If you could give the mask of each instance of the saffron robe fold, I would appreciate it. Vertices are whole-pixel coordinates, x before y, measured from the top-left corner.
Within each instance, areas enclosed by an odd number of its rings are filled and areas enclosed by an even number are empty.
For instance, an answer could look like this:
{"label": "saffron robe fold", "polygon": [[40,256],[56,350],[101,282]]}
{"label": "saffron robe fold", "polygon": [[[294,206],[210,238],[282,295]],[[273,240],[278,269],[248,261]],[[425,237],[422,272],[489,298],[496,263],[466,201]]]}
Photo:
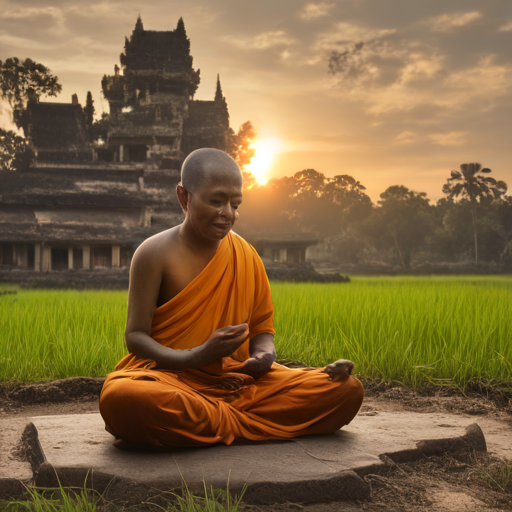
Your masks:
{"label": "saffron robe fold", "polygon": [[254,440],[290,438],[308,434],[333,432],[351,421],[361,406],[364,393],[361,383],[353,377],[342,383],[333,382],[321,369],[290,369],[275,363],[267,374],[255,381],[251,376],[235,372],[249,356],[249,340],[261,333],[274,333],[271,293],[264,266],[254,248],[231,231],[222,241],[215,255],[202,272],[184,289],[168,302],[157,308],[153,318],[151,337],[167,347],[184,350],[200,346],[217,328],[244,323],[249,324],[249,337],[232,356],[215,361],[200,369],[179,371],[157,368],[156,362],[128,354],[118,364],[115,371],[107,376],[100,397],[100,411],[105,421],[107,430],[117,437],[139,447],[150,448],[169,446],[197,446],[220,442],[231,444],[236,437]]}

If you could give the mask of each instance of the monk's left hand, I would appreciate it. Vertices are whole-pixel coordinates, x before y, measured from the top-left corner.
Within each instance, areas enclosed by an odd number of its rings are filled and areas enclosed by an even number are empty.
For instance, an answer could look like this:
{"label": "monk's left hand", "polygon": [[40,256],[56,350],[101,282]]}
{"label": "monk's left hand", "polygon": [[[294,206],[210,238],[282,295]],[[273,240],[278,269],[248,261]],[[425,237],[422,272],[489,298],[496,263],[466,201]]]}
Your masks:
{"label": "monk's left hand", "polygon": [[341,359],[331,364],[327,365],[324,369],[323,372],[328,374],[330,379],[336,382],[343,382],[347,380],[351,374],[354,367],[354,363],[349,360]]}
{"label": "monk's left hand", "polygon": [[271,368],[272,364],[275,360],[275,353],[259,353],[261,354],[254,355],[245,361],[243,365],[235,370],[237,373],[241,373],[252,376],[256,380],[268,373]]}

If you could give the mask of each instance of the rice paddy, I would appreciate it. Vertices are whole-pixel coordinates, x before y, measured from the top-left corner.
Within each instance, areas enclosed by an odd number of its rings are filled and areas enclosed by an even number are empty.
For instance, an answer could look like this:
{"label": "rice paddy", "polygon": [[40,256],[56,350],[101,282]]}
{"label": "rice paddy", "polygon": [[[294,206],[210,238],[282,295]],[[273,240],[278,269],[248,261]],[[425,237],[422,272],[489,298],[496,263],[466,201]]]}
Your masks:
{"label": "rice paddy", "polygon": [[[356,364],[356,372],[362,376],[398,382],[411,387],[420,387],[428,383],[451,384],[462,388],[474,382],[508,387],[512,385],[512,276],[440,276],[436,277],[355,277],[350,284],[271,283],[275,309],[276,345],[279,358],[296,359],[310,366],[321,366],[340,358],[352,359]],[[25,382],[79,376],[105,376],[126,352],[123,336],[126,317],[126,292],[109,291],[37,290],[18,290],[17,295],[0,295],[0,381]]]}

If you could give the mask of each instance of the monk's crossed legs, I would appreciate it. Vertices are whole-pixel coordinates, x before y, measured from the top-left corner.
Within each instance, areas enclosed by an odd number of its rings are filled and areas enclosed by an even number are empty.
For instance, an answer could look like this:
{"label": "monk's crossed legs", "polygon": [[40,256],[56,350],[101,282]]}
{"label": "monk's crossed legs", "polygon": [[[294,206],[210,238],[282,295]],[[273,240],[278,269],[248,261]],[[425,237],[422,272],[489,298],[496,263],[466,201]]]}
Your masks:
{"label": "monk's crossed legs", "polygon": [[109,432],[135,446],[146,448],[155,448],[169,446],[199,446],[222,442],[229,444],[236,438],[240,437],[254,440],[291,438],[309,434],[325,434],[334,432],[351,421],[360,408],[364,394],[362,386],[358,380],[352,377],[344,382],[335,382],[319,370],[291,370],[277,366],[229,404],[221,399],[204,396],[177,379],[175,375],[163,372],[155,372],[155,380],[139,379],[131,372],[116,372],[107,378],[100,398],[100,410]]}

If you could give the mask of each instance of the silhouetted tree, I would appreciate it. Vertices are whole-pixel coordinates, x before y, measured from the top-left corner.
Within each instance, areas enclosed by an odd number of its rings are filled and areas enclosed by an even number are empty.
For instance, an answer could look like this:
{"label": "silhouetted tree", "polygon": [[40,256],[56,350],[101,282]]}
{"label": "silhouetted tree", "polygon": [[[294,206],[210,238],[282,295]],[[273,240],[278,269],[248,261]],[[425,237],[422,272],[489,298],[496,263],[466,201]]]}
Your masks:
{"label": "silhouetted tree", "polygon": [[333,178],[328,179],[325,185],[325,189],[324,194],[332,198],[332,202],[338,206],[344,221],[362,221],[370,215],[372,210],[372,202],[369,196],[365,193],[366,187],[349,175],[338,175]]}
{"label": "silhouetted tree", "polygon": [[321,173],[313,169],[308,168],[294,174],[293,178],[294,178],[296,182],[297,190],[294,196],[301,199],[306,200],[321,197],[324,192],[326,181],[326,177]]}
{"label": "silhouetted tree", "polygon": [[292,196],[297,192],[296,182],[292,177],[273,178],[264,186],[256,186],[245,191],[244,196],[243,203],[240,209],[240,219],[239,224],[246,233],[285,233],[291,231],[300,231],[300,226],[297,221],[297,217],[292,200]]}
{"label": "silhouetted tree", "polygon": [[295,183],[295,191],[292,195],[295,215],[299,218],[303,230],[317,233],[323,237],[335,236],[346,229],[347,222],[364,219],[371,213],[372,207],[371,199],[366,195],[364,186],[349,175],[339,175],[332,178],[327,178],[321,173],[313,169],[304,169],[293,176]]}
{"label": "silhouetted tree", "polygon": [[87,91],[86,104],[84,108],[84,114],[86,127],[89,133],[92,129],[94,118],[95,110],[94,103],[91,92]]}
{"label": "silhouetted tree", "polygon": [[252,188],[256,183],[256,179],[252,173],[245,168],[250,164],[256,150],[250,146],[256,135],[255,129],[250,121],[248,121],[241,125],[236,135],[231,129],[230,142],[230,147],[228,150],[228,154],[233,157],[240,167],[242,169],[244,181],[244,189],[247,190]]}
{"label": "silhouetted tree", "polygon": [[0,171],[14,171],[28,167],[32,158],[32,151],[27,146],[26,141],[24,138],[17,135],[12,131],[7,131],[0,128]]}
{"label": "silhouetted tree", "polygon": [[512,197],[504,196],[487,204],[483,210],[479,204],[480,210],[477,221],[479,229],[479,259],[485,261],[492,261],[499,264],[501,270],[510,270],[512,267]]}
{"label": "silhouetted tree", "polygon": [[23,123],[23,114],[27,101],[38,101],[42,95],[55,96],[62,91],[62,86],[58,82],[58,77],[52,75],[50,71],[47,67],[28,58],[21,62],[18,58],[15,57],[0,61],[0,96],[4,99],[8,101],[13,111],[13,121],[20,127]]}
{"label": "silhouetted tree", "polygon": [[367,231],[373,239],[377,247],[394,249],[402,267],[406,270],[410,268],[413,253],[425,243],[427,237],[433,232],[435,224],[432,209],[429,205],[429,200],[424,192],[417,193],[401,185],[389,186],[380,196],[381,200],[377,202],[381,207],[375,208],[365,227]]}
{"label": "silhouetted tree", "polygon": [[439,261],[448,262],[457,262],[462,258],[467,259],[468,255],[472,258],[473,251],[471,242],[472,238],[471,224],[466,221],[470,213],[470,208],[469,201],[465,199],[456,203],[452,200],[440,197],[432,211],[435,219],[436,228],[433,234],[429,239],[428,248],[433,258]]}
{"label": "silhouetted tree", "polygon": [[269,232],[274,233],[301,232],[314,234],[323,238],[340,233],[345,227],[348,219],[363,219],[371,213],[372,205],[370,198],[364,193],[365,187],[350,176],[344,175],[329,178],[314,169],[303,169],[292,176],[269,180],[266,186],[253,188],[245,193],[243,206],[241,210],[244,218],[241,223],[248,230],[254,232]]}
{"label": "silhouetted tree", "polygon": [[468,198],[471,206],[471,215],[473,232],[475,264],[478,264],[478,243],[476,217],[477,202],[484,200],[488,200],[499,199],[507,190],[507,186],[505,182],[501,181],[497,181],[493,178],[488,176],[482,176],[492,172],[489,168],[482,168],[481,164],[477,163],[470,163],[468,164],[461,164],[460,171],[452,170],[451,177],[447,179],[448,183],[443,186],[443,191],[449,199],[453,199],[459,196]]}
{"label": "silhouetted tree", "polygon": [[496,222],[493,224],[493,228],[500,236],[503,242],[502,246],[499,253],[499,263],[501,271],[512,271],[512,196],[499,198],[501,199],[494,204],[496,218]]}
{"label": "silhouetted tree", "polygon": [[111,128],[112,124],[110,116],[106,113],[102,113],[101,118],[93,122],[90,131],[90,135],[93,142],[97,142],[100,138],[107,143],[108,133]]}

